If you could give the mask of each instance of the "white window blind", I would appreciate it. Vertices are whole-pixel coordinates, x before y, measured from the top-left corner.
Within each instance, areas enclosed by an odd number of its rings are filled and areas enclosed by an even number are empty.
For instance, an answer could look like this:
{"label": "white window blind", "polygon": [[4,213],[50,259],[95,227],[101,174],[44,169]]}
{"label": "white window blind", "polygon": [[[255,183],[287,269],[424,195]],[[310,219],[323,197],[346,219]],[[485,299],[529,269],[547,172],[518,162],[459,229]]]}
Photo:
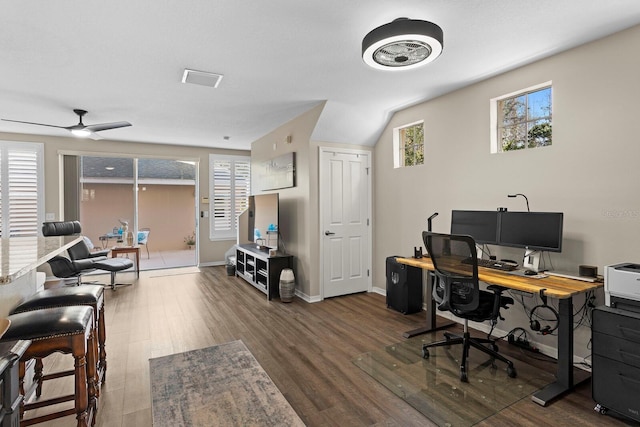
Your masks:
{"label": "white window blind", "polygon": [[42,164],[43,152],[42,144],[28,143],[14,143],[0,142],[0,149],[0,235],[4,237],[25,236],[38,236],[43,218],[43,168]]}
{"label": "white window blind", "polygon": [[210,236],[212,240],[235,239],[237,235],[237,218],[248,206],[248,198],[250,194],[251,170],[250,157],[246,156],[230,156],[210,155]]}

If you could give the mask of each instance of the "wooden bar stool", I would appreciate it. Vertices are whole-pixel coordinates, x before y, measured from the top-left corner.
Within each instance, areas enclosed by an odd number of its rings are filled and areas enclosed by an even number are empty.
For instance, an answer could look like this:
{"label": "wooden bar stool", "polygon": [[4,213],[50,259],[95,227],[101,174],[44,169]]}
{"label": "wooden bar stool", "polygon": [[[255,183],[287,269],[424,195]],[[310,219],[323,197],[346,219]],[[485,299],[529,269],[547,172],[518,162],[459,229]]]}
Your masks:
{"label": "wooden bar stool", "polygon": [[[95,381],[96,386],[95,395],[99,397],[100,387],[106,380],[106,372],[107,366],[105,345],[106,343],[106,333],[104,313],[104,287],[101,285],[84,285],[77,287],[68,287],[49,289],[39,292],[29,297],[19,305],[12,310],[9,314],[14,314],[46,308],[87,305],[92,307],[94,311],[94,334],[97,330],[97,345],[95,349],[95,359],[98,360],[97,369],[97,377]],[[41,391],[41,385],[36,391],[36,395],[40,397]]]}
{"label": "wooden bar stool", "polygon": [[[72,355],[74,359],[74,370],[54,375],[55,379],[66,375],[74,375],[74,394],[29,403],[23,402],[20,409],[20,426],[22,427],[70,415],[76,414],[77,427],[87,427],[95,422],[94,416],[97,402],[95,398],[89,403],[89,394],[94,385],[96,362],[92,349],[95,345],[93,335],[93,309],[88,306],[71,306],[44,309],[14,314],[7,317],[12,323],[1,341],[21,339],[32,340],[31,344],[19,361],[19,382],[21,394],[26,397],[24,386],[24,379],[27,362],[32,359],[43,358],[55,352]],[[61,403],[74,400],[74,408],[62,410],[28,419],[23,419],[27,411]],[[35,384],[41,380],[36,372]]]}

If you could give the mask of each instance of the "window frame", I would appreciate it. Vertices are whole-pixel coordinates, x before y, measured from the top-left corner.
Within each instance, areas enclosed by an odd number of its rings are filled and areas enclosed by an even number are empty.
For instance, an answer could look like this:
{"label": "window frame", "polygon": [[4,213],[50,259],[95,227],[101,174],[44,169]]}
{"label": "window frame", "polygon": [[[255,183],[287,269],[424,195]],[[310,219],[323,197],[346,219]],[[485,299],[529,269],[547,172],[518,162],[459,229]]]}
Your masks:
{"label": "window frame", "polygon": [[[41,225],[44,219],[44,144],[40,143],[28,142],[0,141],[0,213],[0,236],[5,237],[14,237],[37,236],[41,236]],[[23,231],[17,231],[12,228],[11,214],[10,213],[12,203],[10,187],[15,178],[10,176],[9,166],[10,152],[23,152],[31,154],[35,154],[35,176],[36,182],[34,186],[37,193],[30,198],[35,200],[35,218],[30,219],[31,227]],[[24,217],[24,208],[22,208],[23,215],[18,215]],[[3,231],[8,229],[8,234]]]}
{"label": "window frame", "polygon": [[498,106],[501,101],[519,96],[525,96],[538,91],[549,88],[551,89],[551,100],[550,107],[551,109],[549,117],[550,122],[553,123],[553,85],[551,80],[543,83],[538,84],[491,99],[490,102],[490,150],[491,154],[500,153],[526,151],[527,149],[540,147],[528,147],[526,143],[523,149],[503,151],[500,139],[499,125],[500,115]]}
{"label": "window frame", "polygon": [[[394,168],[401,168],[415,166],[419,166],[424,164],[425,143],[424,132],[424,120],[419,120],[394,128],[393,131],[393,154]],[[422,126],[422,136],[423,134],[422,147],[423,159],[422,163],[416,163],[407,165],[406,162],[404,138],[402,136],[402,132],[406,129],[414,127],[419,125]]]}
{"label": "window frame", "polygon": [[[247,185],[242,191],[247,194],[245,204],[248,208],[248,197],[251,193],[251,156],[209,154],[209,222],[210,228],[209,237],[211,241],[232,240],[236,240],[238,236],[238,215],[243,212],[238,210],[243,206],[237,207],[238,192],[236,188],[238,184],[238,180],[236,176],[236,163],[240,162],[245,163],[248,174],[243,178]],[[235,219],[231,224],[230,229],[218,229],[216,223],[216,208],[217,210],[216,199],[217,195],[215,182],[216,176],[216,162],[231,162],[230,173],[230,184],[229,195],[224,194],[222,197],[229,197],[229,202],[231,205],[229,211],[234,213],[227,213],[227,215],[234,215]]]}

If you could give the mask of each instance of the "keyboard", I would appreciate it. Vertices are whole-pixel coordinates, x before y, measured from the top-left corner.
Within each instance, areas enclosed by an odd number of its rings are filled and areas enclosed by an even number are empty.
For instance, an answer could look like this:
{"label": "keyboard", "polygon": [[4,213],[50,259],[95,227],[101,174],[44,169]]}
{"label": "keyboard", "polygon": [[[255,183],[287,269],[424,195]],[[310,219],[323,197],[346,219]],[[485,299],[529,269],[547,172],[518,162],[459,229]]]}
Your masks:
{"label": "keyboard", "polygon": [[504,271],[512,271],[518,268],[518,265],[502,261],[486,259],[477,259],[477,263],[479,267],[484,267]]}

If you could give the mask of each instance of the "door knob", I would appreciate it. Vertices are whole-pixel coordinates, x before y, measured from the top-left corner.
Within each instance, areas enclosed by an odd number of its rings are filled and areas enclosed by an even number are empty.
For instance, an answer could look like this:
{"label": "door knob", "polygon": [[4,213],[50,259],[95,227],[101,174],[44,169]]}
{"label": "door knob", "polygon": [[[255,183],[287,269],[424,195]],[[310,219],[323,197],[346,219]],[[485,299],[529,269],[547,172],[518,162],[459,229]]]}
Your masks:
{"label": "door knob", "polygon": [[327,232],[326,230],[324,234],[326,235],[325,236],[335,235],[335,233],[333,232],[331,232],[327,230]]}

